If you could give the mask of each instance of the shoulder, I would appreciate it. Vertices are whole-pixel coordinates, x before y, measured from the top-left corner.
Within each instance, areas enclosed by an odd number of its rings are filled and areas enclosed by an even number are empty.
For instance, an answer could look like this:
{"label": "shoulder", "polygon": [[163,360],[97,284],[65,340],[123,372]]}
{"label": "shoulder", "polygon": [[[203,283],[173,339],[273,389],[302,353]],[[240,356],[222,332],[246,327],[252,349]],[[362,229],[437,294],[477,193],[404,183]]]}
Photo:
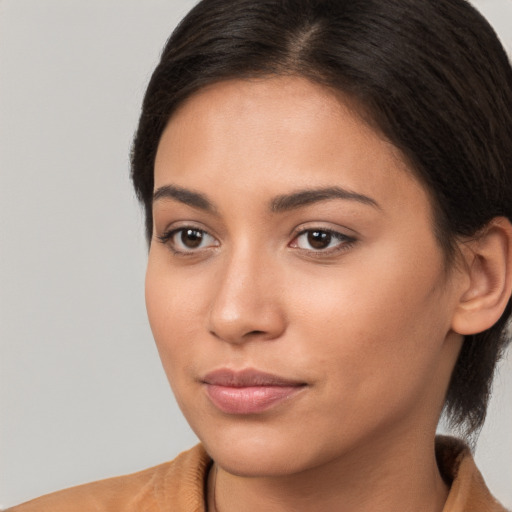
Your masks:
{"label": "shoulder", "polygon": [[202,511],[204,502],[204,484],[211,461],[201,445],[198,445],[192,449],[182,453],[175,460],[132,474],[103,480],[71,488],[44,496],[7,510],[6,512],[112,512],[148,512],[171,509],[177,512]]}
{"label": "shoulder", "polygon": [[508,512],[491,494],[485,483],[484,479],[475,464],[470,448],[460,440],[446,436],[437,436],[436,441],[436,455],[439,468],[443,477],[450,486],[450,492],[443,512]]}

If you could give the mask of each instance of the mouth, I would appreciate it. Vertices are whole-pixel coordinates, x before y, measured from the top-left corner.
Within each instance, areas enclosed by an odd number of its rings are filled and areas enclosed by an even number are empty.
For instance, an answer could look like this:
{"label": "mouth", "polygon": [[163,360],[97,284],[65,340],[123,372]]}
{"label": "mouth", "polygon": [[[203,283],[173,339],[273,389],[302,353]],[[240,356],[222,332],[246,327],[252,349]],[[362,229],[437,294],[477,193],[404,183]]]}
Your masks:
{"label": "mouth", "polygon": [[261,413],[282,403],[286,402],[306,388],[306,383],[251,369],[247,369],[240,371],[235,371],[227,369],[221,369],[209,373],[201,380],[205,386],[207,396],[216,408],[225,413],[229,414],[244,415]]}

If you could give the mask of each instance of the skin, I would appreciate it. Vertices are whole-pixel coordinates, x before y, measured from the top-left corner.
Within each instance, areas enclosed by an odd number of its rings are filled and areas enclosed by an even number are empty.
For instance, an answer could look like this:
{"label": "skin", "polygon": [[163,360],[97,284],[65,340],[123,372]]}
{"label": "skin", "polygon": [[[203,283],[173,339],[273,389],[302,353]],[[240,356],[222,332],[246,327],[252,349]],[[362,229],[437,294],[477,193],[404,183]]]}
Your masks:
{"label": "skin", "polygon": [[[448,384],[463,338],[451,328],[461,296],[468,284],[467,275],[454,269],[446,270],[443,253],[433,233],[431,204],[426,190],[410,172],[397,149],[364,123],[341,95],[296,76],[244,81],[227,81],[205,88],[186,101],[171,119],[161,139],[155,163],[155,191],[174,186],[201,194],[211,203],[211,212],[185,194],[162,194],[154,200],[154,232],[147,271],[146,298],[150,323],[165,370],[182,412],[218,466],[215,497],[217,511],[441,511],[448,492],[433,457],[435,431]],[[242,416],[221,412],[210,400],[201,381],[205,374],[220,368],[253,368],[305,383],[302,391],[262,413]],[[338,187],[371,199],[331,198],[276,211],[269,206],[276,198],[303,190]],[[311,246],[307,230],[331,230],[339,233],[324,250]],[[202,231],[203,241],[195,248],[185,246],[180,232],[166,238],[166,233],[187,227]]]}

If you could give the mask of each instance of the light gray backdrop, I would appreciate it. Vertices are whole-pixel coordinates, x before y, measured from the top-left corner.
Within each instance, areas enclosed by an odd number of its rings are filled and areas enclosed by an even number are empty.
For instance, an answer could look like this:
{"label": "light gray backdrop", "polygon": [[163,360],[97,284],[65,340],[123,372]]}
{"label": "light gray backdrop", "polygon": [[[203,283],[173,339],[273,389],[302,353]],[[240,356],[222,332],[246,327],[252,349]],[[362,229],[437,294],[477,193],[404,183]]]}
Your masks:
{"label": "light gray backdrop", "polygon": [[[170,459],[197,441],[178,411],[162,371],[146,319],[143,295],[145,252],[142,217],[128,179],[128,155],[144,89],[162,47],[171,30],[195,2],[185,0],[0,0],[0,508],[68,486],[138,470]],[[512,354],[502,366],[488,420],[477,450],[477,460],[493,492],[512,508]],[[512,50],[512,0],[480,0],[475,2],[494,24],[508,48]]]}

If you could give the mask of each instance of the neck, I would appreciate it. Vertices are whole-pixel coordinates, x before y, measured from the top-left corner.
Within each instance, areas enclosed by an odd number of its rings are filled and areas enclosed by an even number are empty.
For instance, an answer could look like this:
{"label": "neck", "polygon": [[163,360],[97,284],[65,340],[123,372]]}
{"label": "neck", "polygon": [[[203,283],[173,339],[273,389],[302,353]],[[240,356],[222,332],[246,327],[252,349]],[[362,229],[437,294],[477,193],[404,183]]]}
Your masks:
{"label": "neck", "polygon": [[325,465],[319,466],[293,475],[265,477],[242,477],[231,474],[218,467],[214,467],[210,481],[210,512],[232,512],[242,510],[246,512],[259,512],[263,510],[270,512],[375,512],[404,512],[412,510],[421,510],[427,512],[441,512],[449,490],[440,476],[435,457],[434,438],[420,440],[417,435],[401,438],[399,443],[390,443],[388,439],[385,445],[368,444]]}

